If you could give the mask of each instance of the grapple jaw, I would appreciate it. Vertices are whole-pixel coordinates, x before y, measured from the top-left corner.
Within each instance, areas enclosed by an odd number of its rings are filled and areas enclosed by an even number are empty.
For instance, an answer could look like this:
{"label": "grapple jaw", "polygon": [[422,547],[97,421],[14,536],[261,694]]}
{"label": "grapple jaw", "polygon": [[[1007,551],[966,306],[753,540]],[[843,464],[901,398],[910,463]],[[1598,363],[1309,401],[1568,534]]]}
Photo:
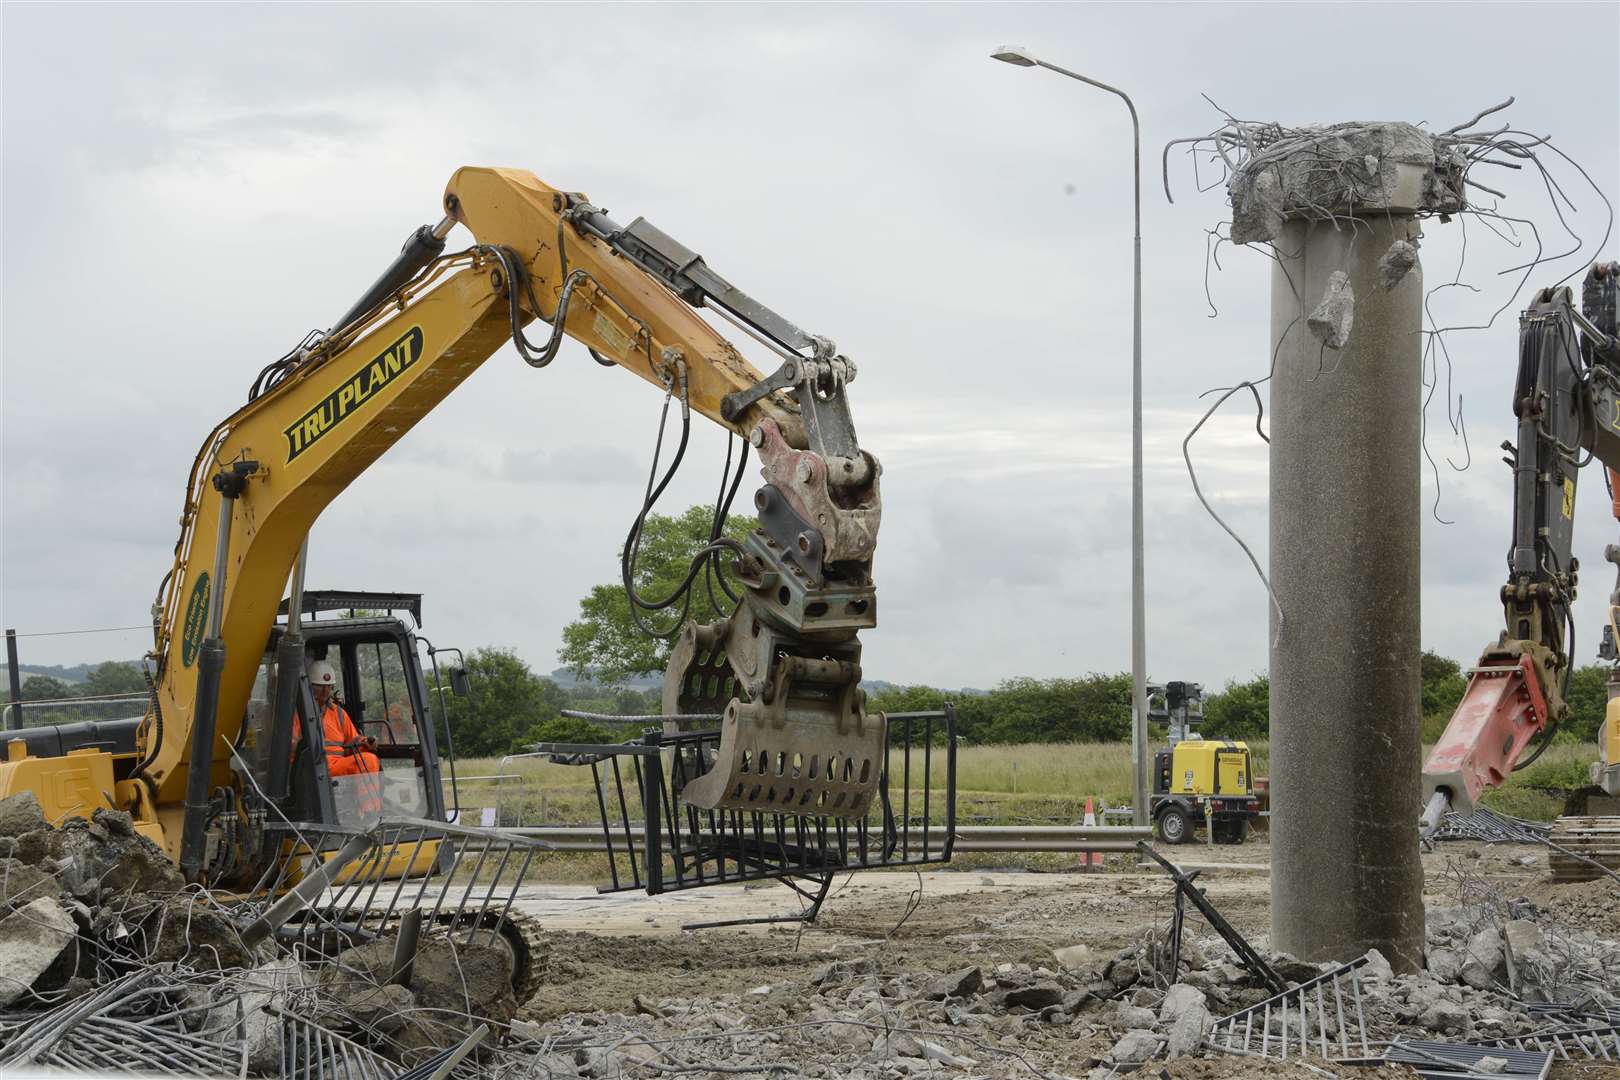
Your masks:
{"label": "grapple jaw", "polygon": [[851,632],[844,641],[811,642],[773,626],[747,594],[731,618],[703,626],[688,624],[678,639],[665,675],[663,707],[667,716],[721,712],[719,746],[712,761],[694,763],[702,773],[682,790],[683,802],[704,809],[758,810],[801,815],[857,818],[865,815],[882,776],[887,728],[882,714],[867,714],[861,687],[860,645]]}
{"label": "grapple jaw", "polygon": [[770,703],[730,701],[722,717],[720,745],[713,768],[684,786],[682,801],[704,809],[754,810],[810,816],[860,818],[866,814],[881,777],[885,748],[885,722],[882,714],[866,714],[862,702],[864,694],[856,684],[859,667],[842,661],[814,661],[791,657],[780,666],[791,671]]}

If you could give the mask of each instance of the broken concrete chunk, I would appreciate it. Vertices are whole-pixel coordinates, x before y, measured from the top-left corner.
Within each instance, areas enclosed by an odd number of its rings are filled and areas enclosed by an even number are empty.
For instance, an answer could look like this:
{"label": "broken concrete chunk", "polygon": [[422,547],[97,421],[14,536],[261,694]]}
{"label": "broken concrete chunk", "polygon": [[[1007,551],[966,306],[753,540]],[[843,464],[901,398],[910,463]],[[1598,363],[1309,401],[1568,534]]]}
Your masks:
{"label": "broken concrete chunk", "polygon": [[1142,947],[1132,946],[1121,951],[1105,965],[1102,975],[1111,985],[1120,990],[1128,988],[1137,982],[1140,977],[1142,964],[1144,960]]}
{"label": "broken concrete chunk", "polygon": [[1387,981],[1393,978],[1393,969],[1389,962],[1378,949],[1371,949],[1366,953],[1367,961],[1360,970],[1362,978],[1377,981]]}
{"label": "broken concrete chunk", "polygon": [[1188,1011],[1201,1010],[1207,1011],[1207,997],[1201,990],[1183,983],[1179,983],[1170,987],[1161,1004],[1158,1015],[1160,1020],[1170,1023]]}
{"label": "broken concrete chunk", "polygon": [[1456,141],[1437,136],[1406,122],[1360,122],[1281,129],[1277,138],[1245,160],[1227,183],[1232,209],[1231,240],[1238,244],[1278,240],[1286,220],[1333,221],[1356,214],[1456,213],[1466,208],[1463,181],[1468,162]]}
{"label": "broken concrete chunk", "polygon": [[878,973],[878,964],[868,956],[855,959],[833,961],[816,970],[810,977],[811,984],[818,986],[831,986],[849,982],[858,977]]}
{"label": "broken concrete chunk", "polygon": [[1501,933],[1493,927],[1487,927],[1477,932],[1470,937],[1464,951],[1464,964],[1460,974],[1461,981],[1476,989],[1487,989],[1493,987],[1506,974],[1505,955]]}
{"label": "broken concrete chunk", "polygon": [[1281,184],[1275,171],[1268,168],[1257,169],[1244,187],[1244,197],[1239,199],[1237,185],[1233,185],[1233,213],[1231,231],[1232,242],[1240,244],[1274,241],[1281,236],[1286,220],[1283,210],[1284,198]]}
{"label": "broken concrete chunk", "polygon": [[1213,1022],[1210,1012],[1201,1003],[1189,1007],[1177,1015],[1169,1027],[1167,1045],[1167,1054],[1171,1059],[1193,1055],[1199,1052]]}
{"label": "broken concrete chunk", "polygon": [[949,1066],[959,1068],[971,1067],[977,1063],[975,1059],[954,1054],[936,1042],[924,1039],[916,1039],[917,1045],[921,1050],[924,1059],[931,1062],[936,1062]]}
{"label": "broken concrete chunk", "polygon": [[1298,960],[1290,954],[1281,952],[1273,955],[1270,961],[1270,965],[1275,973],[1286,983],[1303,983],[1315,978],[1322,972],[1316,965]]}
{"label": "broken concrete chunk", "polygon": [[76,939],[76,926],[72,918],[55,898],[41,896],[13,911],[0,921],[0,1007],[9,1006],[23,996],[34,983]]}
{"label": "broken concrete chunk", "polygon": [[983,973],[979,967],[968,967],[952,973],[936,977],[924,986],[919,996],[926,1000],[943,1000],[947,998],[966,998],[979,992],[983,985]]}
{"label": "broken concrete chunk", "polygon": [[26,904],[42,896],[60,898],[60,891],[53,877],[17,859],[5,858],[0,860],[0,917],[12,909]]}
{"label": "broken concrete chunk", "polygon": [[163,897],[152,905],[140,924],[150,945],[149,959],[158,962],[182,962],[196,969],[241,969],[255,967],[259,959],[243,942],[240,928],[232,918],[208,900],[190,892]]}
{"label": "broken concrete chunk", "polygon": [[10,857],[28,865],[38,867],[43,866],[51,854],[53,832],[48,827],[31,831],[14,838],[7,838],[10,845]]}
{"label": "broken concrete chunk", "polygon": [[1016,1006],[1034,1010],[1044,1009],[1058,1004],[1063,1000],[1064,991],[1058,984],[1048,981],[1039,981],[1026,986],[1010,990],[1005,994],[1005,1001],[1010,1006]]}
{"label": "broken concrete chunk", "polygon": [[88,822],[81,818],[70,818],[50,836],[51,853],[63,867],[60,878],[64,888],[74,896],[90,899],[100,893],[159,892],[172,893],[184,889],[185,882],[163,850],[144,836],[119,832],[115,814],[107,814],[100,823]]}
{"label": "broken concrete chunk", "polygon": [[132,815],[124,811],[110,810],[104,807],[99,807],[92,812],[92,825],[100,826],[107,834],[126,837],[133,837],[135,833]]}
{"label": "broken concrete chunk", "polygon": [[581,1047],[574,1051],[574,1062],[578,1070],[577,1075],[594,1078],[622,1077],[638,1063],[610,1048]]}
{"label": "broken concrete chunk", "polygon": [[1054,950],[1054,956],[1062,967],[1067,970],[1074,971],[1081,970],[1083,966],[1089,963],[1091,955],[1089,946],[1082,944],[1078,944]]}
{"label": "broken concrete chunk", "polygon": [[1486,1055],[1477,1060],[1471,1067],[1472,1072],[1488,1074],[1499,1074],[1505,1071],[1509,1062],[1505,1058]]}
{"label": "broken concrete chunk", "polygon": [[1459,980],[1464,964],[1463,955],[1455,950],[1447,948],[1437,948],[1430,951],[1427,957],[1427,968],[1430,975],[1436,980],[1442,983],[1453,983]]}
{"label": "broken concrete chunk", "polygon": [[18,837],[28,832],[46,828],[48,824],[43,814],[37,795],[32,791],[23,791],[0,801],[0,837]]}
{"label": "broken concrete chunk", "polygon": [[1330,275],[1327,287],[1320,302],[1308,317],[1307,324],[1313,335],[1328,347],[1336,350],[1344,347],[1349,341],[1354,317],[1355,295],[1348,276],[1344,271],[1335,271]]}
{"label": "broken concrete chunk", "polygon": [[206,1015],[210,1026],[222,1028],[235,1022],[238,993],[243,1013],[243,1034],[250,1069],[267,1075],[274,1075],[280,1068],[281,1033],[282,1019],[268,1010],[273,1006],[286,1006],[289,994],[305,987],[306,975],[303,965],[291,957],[281,957],[234,976],[219,997],[221,1003]]}
{"label": "broken concrete chunk", "polygon": [[1432,1001],[1418,1019],[1418,1023],[1424,1027],[1439,1033],[1465,1036],[1470,1033],[1471,1025],[1468,1009],[1462,1005],[1443,999]]}
{"label": "broken concrete chunk", "polygon": [[1138,1063],[1149,1061],[1156,1055],[1163,1039],[1152,1031],[1138,1029],[1129,1031],[1116,1043],[1109,1053],[1109,1057],[1113,1062],[1121,1064]]}
{"label": "broken concrete chunk", "polygon": [[1108,1018],[1110,1026],[1121,1030],[1144,1029],[1153,1027],[1157,1019],[1152,1010],[1130,1004],[1124,1001],[1120,1001],[1115,1004],[1113,1012]]}
{"label": "broken concrete chunk", "polygon": [[1540,927],[1532,921],[1522,919],[1509,921],[1503,928],[1508,947],[1516,958],[1525,956],[1533,950],[1541,949],[1545,940],[1544,935]]}
{"label": "broken concrete chunk", "polygon": [[1394,289],[1406,276],[1417,263],[1418,251],[1414,244],[1406,240],[1396,240],[1386,251],[1378,262],[1380,287],[1386,291]]}
{"label": "broken concrete chunk", "polygon": [[[504,942],[481,938],[475,943],[434,935],[423,939],[416,954],[409,988],[417,1005],[389,1039],[385,1053],[407,1057],[418,1050],[436,1050],[466,1037],[481,1020],[506,1025],[518,1011],[512,984],[514,956]],[[320,975],[320,989],[335,998],[359,994],[387,980],[392,971],[394,939],[388,936],[341,952],[335,964],[324,967]],[[608,1071],[591,1075],[614,1075],[613,1062],[594,1059],[580,1064]]]}

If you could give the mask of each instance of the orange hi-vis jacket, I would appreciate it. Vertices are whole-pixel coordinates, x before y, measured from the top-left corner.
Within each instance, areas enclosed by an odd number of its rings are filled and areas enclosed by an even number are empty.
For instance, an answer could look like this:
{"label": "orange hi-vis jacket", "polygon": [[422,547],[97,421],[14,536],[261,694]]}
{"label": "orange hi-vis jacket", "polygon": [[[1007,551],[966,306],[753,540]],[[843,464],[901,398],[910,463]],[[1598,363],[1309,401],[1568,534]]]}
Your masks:
{"label": "orange hi-vis jacket", "polygon": [[[346,712],[336,701],[332,700],[328,703],[321,719],[329,773],[332,777],[380,772],[380,762],[375,754],[359,748],[358,744],[362,736]],[[295,716],[294,723],[294,742],[301,738],[301,728]]]}

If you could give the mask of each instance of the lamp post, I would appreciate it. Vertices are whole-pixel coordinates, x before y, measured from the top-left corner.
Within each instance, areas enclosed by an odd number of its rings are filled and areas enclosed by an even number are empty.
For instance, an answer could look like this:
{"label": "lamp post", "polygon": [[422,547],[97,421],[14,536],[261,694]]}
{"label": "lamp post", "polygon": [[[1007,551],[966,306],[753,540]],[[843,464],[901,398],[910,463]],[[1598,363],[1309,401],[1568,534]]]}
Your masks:
{"label": "lamp post", "polygon": [[1003,46],[990,55],[994,59],[1020,67],[1041,67],[1108,92],[1122,99],[1129,111],[1133,127],[1134,189],[1133,281],[1132,436],[1132,707],[1133,811],[1136,825],[1148,825],[1148,793],[1150,789],[1148,762],[1145,641],[1145,603],[1143,477],[1141,262],[1141,189],[1140,128],[1136,110],[1129,96],[1115,87],[1036,58],[1020,47]]}

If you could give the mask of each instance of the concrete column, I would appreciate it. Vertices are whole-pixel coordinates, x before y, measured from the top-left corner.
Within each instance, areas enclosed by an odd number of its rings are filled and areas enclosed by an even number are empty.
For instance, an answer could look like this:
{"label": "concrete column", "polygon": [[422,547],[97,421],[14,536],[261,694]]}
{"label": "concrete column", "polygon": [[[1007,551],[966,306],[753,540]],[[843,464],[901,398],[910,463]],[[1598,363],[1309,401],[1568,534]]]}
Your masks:
{"label": "concrete column", "polygon": [[[1389,289],[1380,279],[1380,261],[1394,242],[1414,238],[1418,230],[1411,216],[1388,212],[1349,220],[1287,220],[1276,235],[1270,322],[1277,363],[1270,387],[1270,576],[1283,617],[1273,614],[1270,666],[1272,894],[1272,946],[1307,961],[1345,961],[1377,947],[1399,972],[1421,968],[1424,936],[1422,876],[1414,822],[1420,803],[1420,451],[1421,269],[1415,265]],[[1332,349],[1308,323],[1331,294],[1353,315],[1347,341]],[[1335,272],[1346,274],[1353,299],[1345,295]]]}

